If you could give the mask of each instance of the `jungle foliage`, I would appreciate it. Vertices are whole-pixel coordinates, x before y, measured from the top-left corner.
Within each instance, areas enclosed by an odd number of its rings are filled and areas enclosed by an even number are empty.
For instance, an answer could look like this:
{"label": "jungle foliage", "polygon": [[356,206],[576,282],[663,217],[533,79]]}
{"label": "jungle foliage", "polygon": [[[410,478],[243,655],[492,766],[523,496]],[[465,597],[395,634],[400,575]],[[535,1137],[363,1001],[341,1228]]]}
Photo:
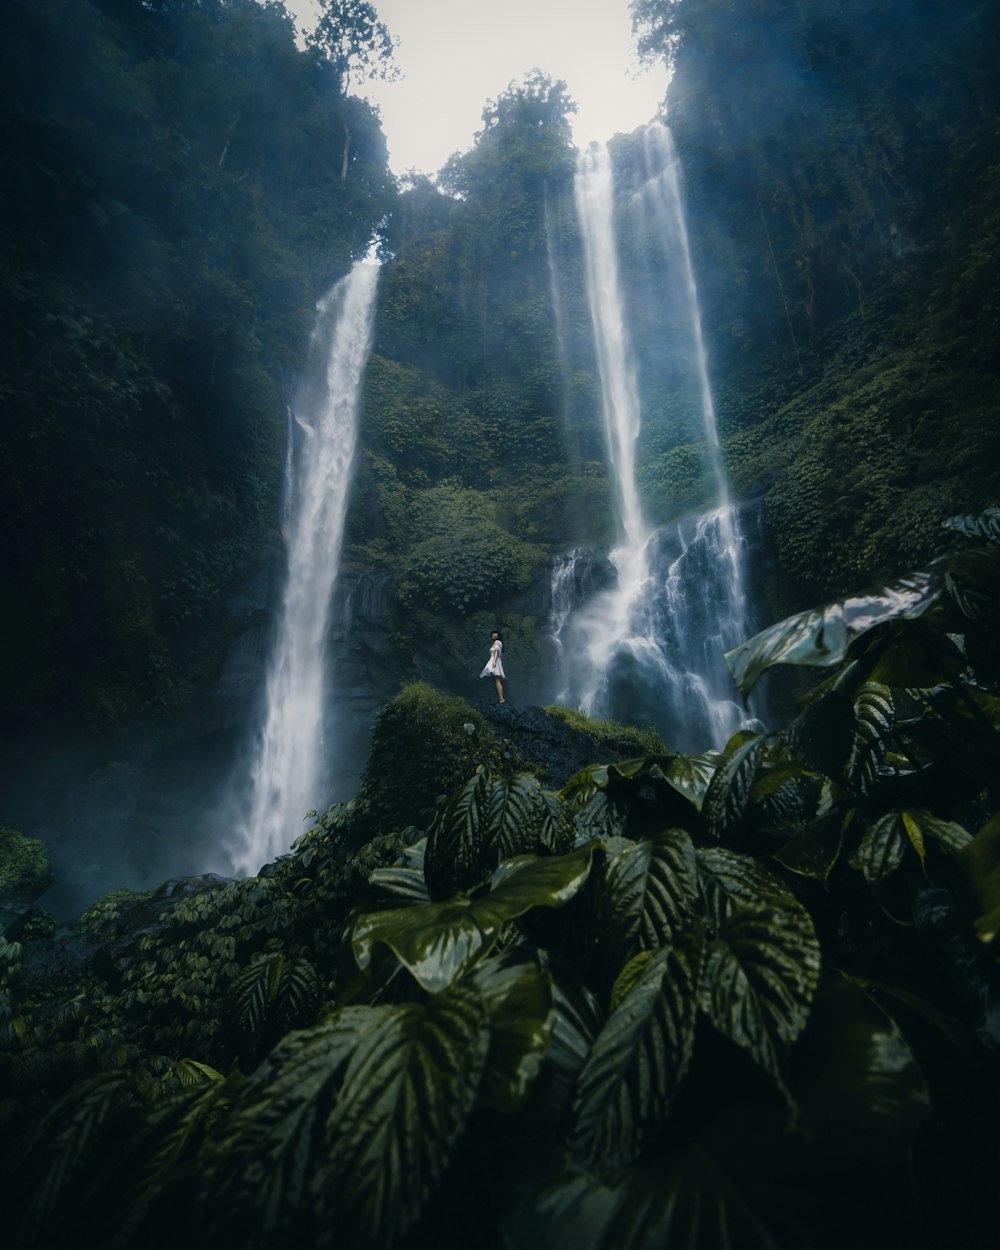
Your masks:
{"label": "jungle foliage", "polygon": [[[0,390],[5,410],[0,435],[0,488],[4,501],[3,585],[11,610],[3,612],[0,668],[7,723],[80,719],[102,729],[184,704],[217,663],[227,637],[223,598],[257,561],[277,511],[284,433],[284,393],[303,361],[316,299],[366,250],[394,195],[383,138],[369,106],[344,94],[347,61],[332,62],[320,46],[300,52],[291,19],[281,5],[250,0],[11,0],[0,18],[0,101],[5,143],[0,162]],[[346,21],[366,6],[327,4],[324,22]],[[343,26],[355,59],[365,48],[365,27]],[[377,30],[374,63],[385,60]]]}
{"label": "jungle foliage", "polygon": [[[644,54],[673,64],[666,109],[681,159],[690,239],[725,461],[738,493],[769,483],[764,506],[775,560],[769,593],[776,615],[939,554],[938,516],[988,506],[1000,487],[995,427],[997,311],[995,275],[1000,244],[995,155],[1000,106],[991,52],[998,34],[995,6],[976,0],[951,5],[766,1],[736,5],[718,0],[637,0],[632,9]],[[572,106],[563,85],[538,74],[489,103],[474,148],[451,159],[436,186],[419,177],[403,192],[388,228],[376,350],[367,393],[371,435],[350,538],[358,555],[395,563],[410,541],[380,522],[376,500],[406,517],[414,497],[453,472],[464,489],[481,492],[502,530],[550,548],[614,538],[572,181],[575,155],[567,132]],[[664,308],[663,291],[677,280],[629,205],[649,171],[641,132],[612,141],[619,196],[619,247],[633,349],[644,401],[637,476],[648,520],[661,524],[714,503],[714,482],[706,469],[697,397],[680,376],[689,328]],[[448,609],[426,604],[419,633],[454,635]],[[487,606],[499,610],[517,591],[508,584]]]}
{"label": "jungle foliage", "polygon": [[0,1101],[10,1149],[2,1164],[5,1218],[26,1250],[81,1244],[215,1247],[468,1245],[606,1248],[680,1243],[695,1249],[975,1244],[991,1227],[995,1141],[1000,843],[996,782],[1000,737],[1000,510],[950,521],[953,549],[926,569],[778,624],[730,655],[743,691],[772,665],[805,665],[824,674],[784,731],[739,733],[722,752],[646,754],[621,764],[586,766],[557,794],[526,773],[474,772],[418,827],[390,830],[349,854],[351,809],[335,809],[262,875],[181,900],[151,923],[150,899],[93,908],[87,922],[106,944],[82,984],[33,975],[22,945],[1,946]]}

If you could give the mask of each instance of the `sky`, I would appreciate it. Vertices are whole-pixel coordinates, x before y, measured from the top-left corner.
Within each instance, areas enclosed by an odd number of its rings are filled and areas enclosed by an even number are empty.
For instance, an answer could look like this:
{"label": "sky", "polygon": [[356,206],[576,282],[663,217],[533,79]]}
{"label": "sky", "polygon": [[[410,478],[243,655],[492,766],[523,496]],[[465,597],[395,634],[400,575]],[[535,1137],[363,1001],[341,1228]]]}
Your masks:
{"label": "sky", "polygon": [[[454,152],[468,150],[482,124],[483,105],[536,68],[566,83],[579,112],[571,119],[575,144],[580,147],[647,123],[656,113],[666,91],[667,75],[663,65],[641,70],[634,49],[627,0],[372,0],[381,20],[399,40],[394,59],[402,75],[397,83],[354,83],[352,90],[379,106],[393,172],[400,175],[412,169],[433,176]],[[308,26],[312,0],[285,0],[288,8]]]}

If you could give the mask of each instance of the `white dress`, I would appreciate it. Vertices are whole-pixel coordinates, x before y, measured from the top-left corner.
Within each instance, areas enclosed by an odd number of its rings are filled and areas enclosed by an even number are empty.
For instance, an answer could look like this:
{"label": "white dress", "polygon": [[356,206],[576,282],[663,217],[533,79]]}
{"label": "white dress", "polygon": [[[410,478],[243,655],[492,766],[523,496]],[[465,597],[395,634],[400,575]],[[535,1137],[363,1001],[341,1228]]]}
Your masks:
{"label": "white dress", "polygon": [[501,654],[503,643],[498,639],[493,642],[490,653],[490,658],[480,675],[482,677],[496,677],[505,678],[505,673],[502,662]]}

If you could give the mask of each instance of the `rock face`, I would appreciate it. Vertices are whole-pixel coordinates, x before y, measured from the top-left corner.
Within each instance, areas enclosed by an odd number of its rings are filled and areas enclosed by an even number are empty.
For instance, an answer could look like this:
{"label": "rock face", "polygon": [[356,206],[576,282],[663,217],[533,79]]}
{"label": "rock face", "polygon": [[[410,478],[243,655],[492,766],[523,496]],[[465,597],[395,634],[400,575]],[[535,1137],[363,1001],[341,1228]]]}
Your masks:
{"label": "rock face", "polygon": [[525,761],[543,768],[542,782],[548,789],[559,789],[580,769],[590,764],[615,762],[641,754],[639,749],[616,749],[548,715],[538,706],[519,707],[511,703],[481,702],[476,705],[488,722],[491,731],[502,745],[509,744],[511,751]]}

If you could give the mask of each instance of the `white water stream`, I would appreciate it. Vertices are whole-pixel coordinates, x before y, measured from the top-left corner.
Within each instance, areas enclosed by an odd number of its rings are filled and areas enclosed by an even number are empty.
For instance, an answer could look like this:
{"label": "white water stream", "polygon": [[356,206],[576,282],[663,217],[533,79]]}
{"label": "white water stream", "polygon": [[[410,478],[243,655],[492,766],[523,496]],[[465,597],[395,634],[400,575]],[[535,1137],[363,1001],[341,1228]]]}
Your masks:
{"label": "white water stream", "polygon": [[323,786],[329,734],[328,695],[324,678],[331,599],[339,565],[347,505],[349,481],[356,446],[360,393],[371,344],[378,265],[359,263],[320,302],[306,369],[292,406],[284,508],[284,529],[287,551],[287,576],[267,675],[263,719],[254,747],[243,807],[230,850],[233,869],[240,873],[255,873],[265,862],[286,851],[301,831],[306,811],[324,804]]}
{"label": "white water stream", "polygon": [[700,402],[708,471],[716,501],[709,513],[682,524],[651,533],[642,513],[636,476],[636,457],[642,414],[638,382],[629,344],[627,300],[623,296],[615,234],[615,187],[609,152],[595,144],[581,156],[574,187],[583,238],[587,291],[600,377],[606,445],[614,480],[620,539],[609,558],[617,576],[615,586],[569,608],[565,589],[574,584],[579,550],[555,563],[550,632],[561,660],[563,695],[587,713],[656,724],[672,748],[720,747],[745,719],[723,661],[723,653],[747,635],[743,547],[724,472],[683,205],[678,162],[668,129],[655,123],[645,135],[648,178],[637,194],[637,207],[648,231],[656,232],[678,266]]}

